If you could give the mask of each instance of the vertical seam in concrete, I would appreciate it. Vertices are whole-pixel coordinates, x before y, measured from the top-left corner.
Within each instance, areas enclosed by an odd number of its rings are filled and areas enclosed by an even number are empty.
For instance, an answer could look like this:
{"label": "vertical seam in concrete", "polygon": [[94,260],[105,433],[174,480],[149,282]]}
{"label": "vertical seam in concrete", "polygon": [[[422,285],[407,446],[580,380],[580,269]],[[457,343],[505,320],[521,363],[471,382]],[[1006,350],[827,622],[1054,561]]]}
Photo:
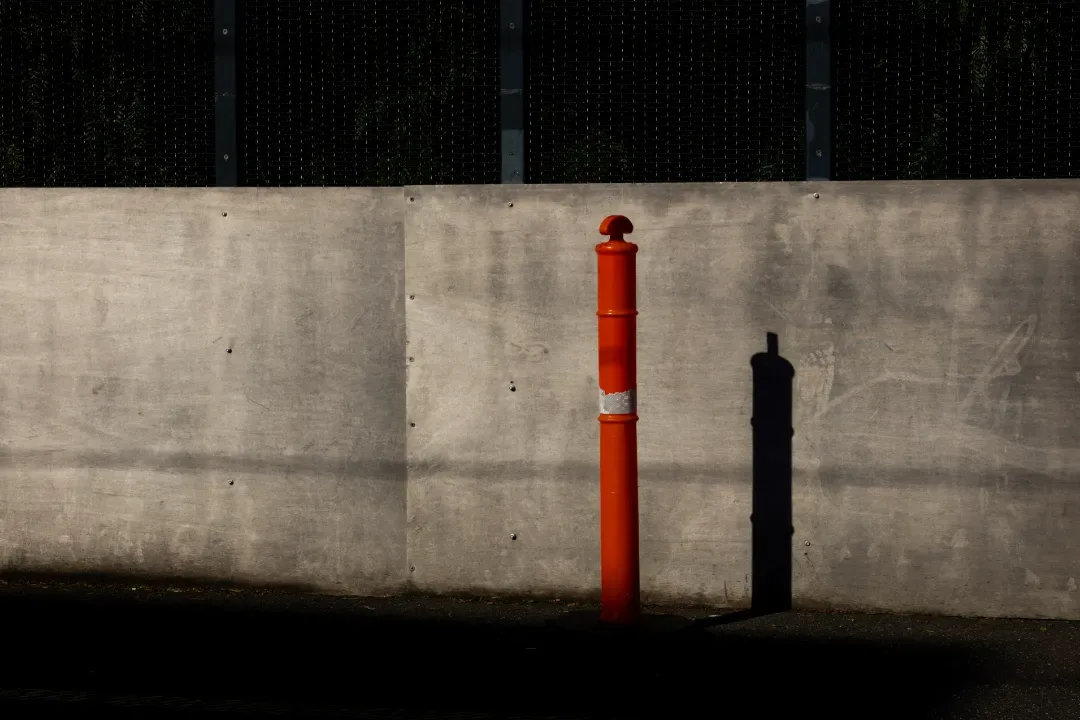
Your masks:
{"label": "vertical seam in concrete", "polygon": [[403,423],[400,431],[404,433],[404,494],[405,514],[403,530],[404,562],[403,574],[404,580],[403,586],[406,591],[414,589],[412,565],[411,520],[411,485],[412,481],[411,448],[410,418],[409,407],[411,370],[410,355],[412,351],[410,347],[411,336],[410,327],[410,291],[409,254],[408,250],[411,207],[416,201],[416,188],[404,186],[401,194],[402,212],[402,230],[401,234],[402,250],[402,273],[401,298],[403,303],[404,335],[404,353],[401,359],[405,369]]}

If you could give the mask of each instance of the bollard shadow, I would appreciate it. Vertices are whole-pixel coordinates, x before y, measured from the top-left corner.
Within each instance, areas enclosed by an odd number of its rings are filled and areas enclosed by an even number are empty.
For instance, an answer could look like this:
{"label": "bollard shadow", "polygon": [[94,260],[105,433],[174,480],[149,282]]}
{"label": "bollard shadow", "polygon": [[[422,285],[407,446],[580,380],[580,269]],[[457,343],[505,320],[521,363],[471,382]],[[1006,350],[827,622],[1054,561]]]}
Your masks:
{"label": "bollard shadow", "polygon": [[778,336],[774,333],[767,333],[767,352],[755,354],[751,360],[753,372],[753,472],[752,511],[752,597],[751,610],[758,615],[790,610],[792,606],[792,542],[794,534],[792,500],[792,439],[794,434],[792,416],[792,390],[795,368],[779,354]]}
{"label": "bollard shadow", "polygon": [[751,608],[705,619],[695,624],[698,628],[728,624],[792,609],[792,545],[793,531],[792,482],[792,450],[793,428],[792,389],[795,372],[793,365],[780,355],[778,334],[767,332],[766,351],[752,356],[751,363],[753,374],[752,427],[753,431]]}

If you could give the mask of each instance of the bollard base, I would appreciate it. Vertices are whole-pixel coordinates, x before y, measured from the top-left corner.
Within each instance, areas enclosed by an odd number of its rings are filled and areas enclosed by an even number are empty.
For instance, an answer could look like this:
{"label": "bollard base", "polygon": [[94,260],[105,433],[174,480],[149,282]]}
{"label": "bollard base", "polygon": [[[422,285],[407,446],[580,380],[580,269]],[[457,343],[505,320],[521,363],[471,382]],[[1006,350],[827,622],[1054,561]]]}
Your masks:
{"label": "bollard base", "polygon": [[616,625],[601,622],[599,610],[590,611],[586,610],[568,613],[549,622],[553,627],[566,632],[600,637],[641,638],[665,638],[685,633],[696,627],[690,619],[674,615],[657,615],[643,614],[634,626]]}

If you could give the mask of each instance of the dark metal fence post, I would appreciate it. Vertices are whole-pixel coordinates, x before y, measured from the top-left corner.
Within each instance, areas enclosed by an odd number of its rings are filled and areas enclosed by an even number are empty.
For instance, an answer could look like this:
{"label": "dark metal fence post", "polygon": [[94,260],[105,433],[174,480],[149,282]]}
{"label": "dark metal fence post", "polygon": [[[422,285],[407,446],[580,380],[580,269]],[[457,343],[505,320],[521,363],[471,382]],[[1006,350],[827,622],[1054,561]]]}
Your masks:
{"label": "dark metal fence post", "polygon": [[807,180],[830,180],[833,176],[833,148],[832,67],[830,31],[831,0],[806,0],[806,85],[805,90],[806,174]]}
{"label": "dark metal fence post", "polygon": [[216,160],[216,186],[238,186],[239,170],[237,119],[237,74],[236,70],[237,0],[215,0],[215,87],[214,91],[216,138],[215,146]]}
{"label": "dark metal fence post", "polygon": [[526,0],[500,0],[500,66],[501,86],[500,90],[501,138],[501,183],[523,183],[525,172],[525,102],[524,33],[526,17]]}

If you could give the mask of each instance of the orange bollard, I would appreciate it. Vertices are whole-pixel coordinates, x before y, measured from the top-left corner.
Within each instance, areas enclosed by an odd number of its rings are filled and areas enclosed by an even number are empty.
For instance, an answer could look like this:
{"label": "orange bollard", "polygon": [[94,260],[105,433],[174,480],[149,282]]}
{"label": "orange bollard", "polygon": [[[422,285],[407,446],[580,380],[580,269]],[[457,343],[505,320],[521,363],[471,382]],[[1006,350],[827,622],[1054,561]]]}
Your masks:
{"label": "orange bollard", "polygon": [[598,306],[600,438],[601,622],[614,625],[632,625],[638,621],[640,588],[639,555],[636,375],[636,245],[623,240],[623,235],[633,232],[632,223],[624,216],[609,216],[600,224],[600,233],[610,238],[595,247],[598,257]]}

